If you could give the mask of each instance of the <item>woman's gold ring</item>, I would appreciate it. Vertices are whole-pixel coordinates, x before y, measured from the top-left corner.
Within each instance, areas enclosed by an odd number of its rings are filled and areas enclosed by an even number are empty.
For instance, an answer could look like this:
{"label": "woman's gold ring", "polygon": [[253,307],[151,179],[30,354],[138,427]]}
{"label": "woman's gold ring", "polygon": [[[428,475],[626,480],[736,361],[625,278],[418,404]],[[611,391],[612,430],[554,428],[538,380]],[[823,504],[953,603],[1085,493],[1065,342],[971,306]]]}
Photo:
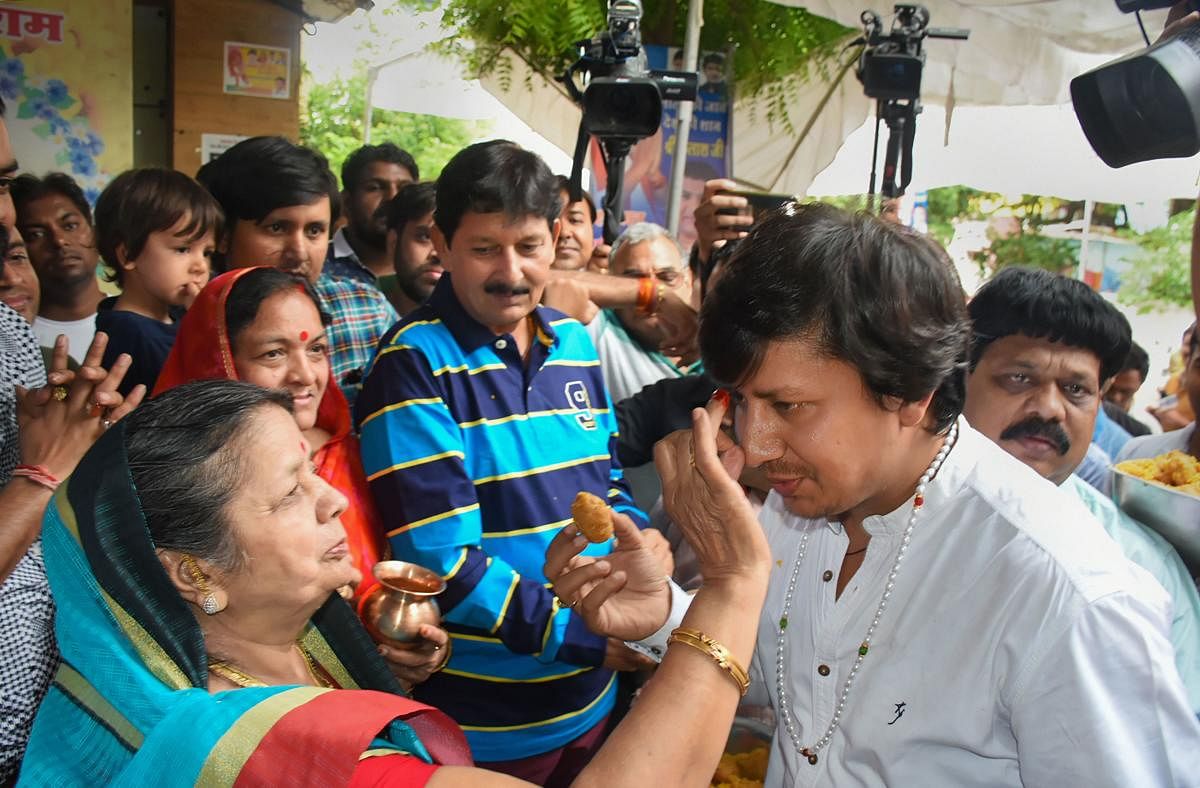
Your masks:
{"label": "woman's gold ring", "polygon": [[52,392],[52,396],[55,401],[61,402],[66,400],[68,396],[68,390],[66,386],[62,385],[53,386]]}

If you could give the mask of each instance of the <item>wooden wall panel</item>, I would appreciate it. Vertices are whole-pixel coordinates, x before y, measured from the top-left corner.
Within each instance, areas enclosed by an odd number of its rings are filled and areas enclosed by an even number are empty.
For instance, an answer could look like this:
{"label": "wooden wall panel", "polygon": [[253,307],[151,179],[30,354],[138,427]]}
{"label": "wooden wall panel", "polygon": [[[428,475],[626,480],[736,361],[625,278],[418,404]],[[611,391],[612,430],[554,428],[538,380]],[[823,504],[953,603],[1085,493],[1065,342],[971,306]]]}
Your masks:
{"label": "wooden wall panel", "polygon": [[[175,168],[193,175],[200,166],[201,133],[237,134],[249,136],[275,134],[297,139],[299,131],[300,28],[303,22],[300,16],[267,0],[173,0],[173,163]],[[239,41],[291,49],[291,97],[286,100],[224,94],[222,86],[224,41]]]}

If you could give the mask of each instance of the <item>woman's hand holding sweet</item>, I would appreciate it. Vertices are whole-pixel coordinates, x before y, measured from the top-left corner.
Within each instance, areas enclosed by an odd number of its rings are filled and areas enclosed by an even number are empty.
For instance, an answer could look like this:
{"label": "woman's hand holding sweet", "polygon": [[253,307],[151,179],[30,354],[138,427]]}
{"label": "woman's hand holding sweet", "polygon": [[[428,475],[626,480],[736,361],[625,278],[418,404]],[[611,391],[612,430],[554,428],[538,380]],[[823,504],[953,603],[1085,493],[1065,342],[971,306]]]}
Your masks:
{"label": "woman's hand holding sweet", "polygon": [[402,649],[380,644],[377,649],[387,662],[393,673],[407,690],[426,681],[432,675],[442,669],[449,660],[450,654],[449,637],[446,631],[436,626],[423,624],[418,631],[422,639],[419,646],[411,649]]}
{"label": "woman's hand holding sweet", "polygon": [[737,481],[745,465],[745,453],[719,429],[727,408],[727,398],[718,393],[705,408],[693,410],[693,429],[675,432],[655,445],[655,463],[662,481],[664,507],[672,522],[679,526],[696,554],[705,585],[734,581],[764,582],[770,572],[771,553],[754,511]]}
{"label": "woman's hand holding sweet", "polygon": [[66,336],[59,336],[55,344],[47,386],[27,391],[18,390],[18,417],[22,464],[45,467],[54,477],[61,480],[71,473],[82,457],[103,432],[135,408],[145,396],[145,386],[139,385],[125,398],[116,390],[131,366],[131,357],[122,353],[107,372],[100,365],[108,340],[107,335],[100,331],[95,337],[78,371],[73,373],[67,369],[68,348]]}

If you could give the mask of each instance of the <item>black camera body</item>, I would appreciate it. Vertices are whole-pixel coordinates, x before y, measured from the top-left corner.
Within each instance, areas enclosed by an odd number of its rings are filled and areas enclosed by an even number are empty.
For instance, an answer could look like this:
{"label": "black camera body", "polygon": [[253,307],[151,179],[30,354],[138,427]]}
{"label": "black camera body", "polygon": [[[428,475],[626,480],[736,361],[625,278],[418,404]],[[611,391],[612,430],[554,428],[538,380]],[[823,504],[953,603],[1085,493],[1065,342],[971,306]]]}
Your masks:
{"label": "black camera body", "polygon": [[[583,109],[583,124],[588,133],[602,139],[636,141],[654,134],[660,126],[663,100],[695,100],[699,77],[695,73],[649,70],[642,46],[640,28],[642,9],[640,0],[611,0],[608,15],[608,27],[593,39],[579,42],[581,57],[562,78],[572,97]],[[574,75],[582,71],[591,77],[582,92],[575,84]]]}
{"label": "black camera body", "polygon": [[[1070,86],[1072,101],[1078,120],[1092,148],[1109,167],[1118,168],[1134,163],[1161,158],[1186,158],[1200,152],[1200,25],[1191,25],[1171,37],[1073,78]],[[1118,8],[1126,13],[1169,5],[1162,0],[1116,0]]]}
{"label": "black camera body", "polygon": [[862,13],[861,18],[864,28],[864,35],[861,41],[865,45],[856,72],[867,96],[879,100],[918,100],[926,57],[922,47],[925,38],[967,39],[969,34],[967,30],[955,29],[929,28],[929,11],[922,5],[898,4],[894,6],[895,18],[892,29],[886,32],[878,13],[869,10]]}

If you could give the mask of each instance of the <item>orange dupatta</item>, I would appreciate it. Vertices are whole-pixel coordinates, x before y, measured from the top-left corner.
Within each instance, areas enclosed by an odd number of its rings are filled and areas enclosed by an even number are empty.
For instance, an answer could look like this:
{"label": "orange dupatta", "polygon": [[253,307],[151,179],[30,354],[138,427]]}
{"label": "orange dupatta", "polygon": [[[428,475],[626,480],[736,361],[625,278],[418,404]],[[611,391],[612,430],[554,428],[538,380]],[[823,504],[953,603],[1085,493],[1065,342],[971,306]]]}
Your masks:
{"label": "orange dupatta", "polygon": [[[351,430],[351,416],[344,396],[331,375],[318,408],[316,425],[332,436],[312,457],[319,476],[347,497],[349,505],[341,517],[351,555],[363,578],[356,591],[356,599],[376,584],[371,569],[383,557],[385,540],[382,523],[375,508],[362,465],[359,441]],[[235,283],[253,267],[233,270],[212,279],[197,297],[180,322],[175,342],[159,376],[154,391],[155,395],[188,382],[209,379],[238,379],[226,322],[226,302]]]}

